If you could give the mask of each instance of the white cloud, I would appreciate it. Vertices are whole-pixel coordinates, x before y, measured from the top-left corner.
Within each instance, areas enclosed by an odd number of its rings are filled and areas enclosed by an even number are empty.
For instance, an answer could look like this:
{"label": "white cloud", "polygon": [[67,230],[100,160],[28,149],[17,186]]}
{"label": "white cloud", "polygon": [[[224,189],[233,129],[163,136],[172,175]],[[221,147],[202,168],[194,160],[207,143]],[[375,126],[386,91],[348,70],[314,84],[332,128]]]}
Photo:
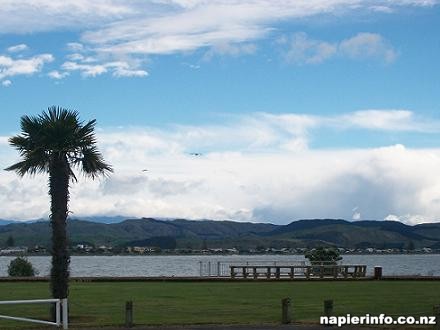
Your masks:
{"label": "white cloud", "polygon": [[[273,30],[276,23],[288,19],[297,19],[322,14],[328,15],[387,8],[391,10],[402,6],[423,6],[437,4],[433,2],[428,3],[419,1],[394,1],[326,0],[298,1],[270,1],[266,0],[254,1],[193,1],[189,3],[180,1],[163,1],[155,2],[162,8],[156,11],[157,15],[140,17],[132,17],[113,22],[107,26],[85,32],[82,38],[84,42],[96,46],[100,51],[123,54],[167,54],[179,52],[186,52],[206,47],[218,47],[218,45],[236,45],[242,43],[248,43],[266,36]],[[320,56],[328,57],[334,50],[330,43],[319,42],[313,45],[306,45],[307,50],[316,52],[318,56],[315,61],[320,62]],[[382,45],[380,41],[368,39],[367,35],[357,37],[364,40],[352,40],[351,43],[372,44],[377,48]],[[348,49],[352,50],[357,45],[353,45]],[[387,56],[392,57],[391,51]]]}
{"label": "white cloud", "polygon": [[359,60],[362,59],[378,59],[388,63],[393,62],[397,56],[396,51],[386,41],[381,35],[373,33],[359,33],[351,38],[345,39],[339,42],[329,42],[311,39],[305,32],[295,33],[291,38],[284,37],[279,39],[278,43],[284,46],[283,55],[286,61],[295,64],[318,64],[336,56]]}
{"label": "white cloud", "polygon": [[[227,152],[213,153],[198,157],[182,154],[168,154],[150,155],[142,143],[131,143],[129,148],[120,148],[117,154],[108,151],[115,146],[100,142],[105,156],[115,167],[115,173],[111,178],[95,182],[80,182],[72,187],[71,210],[77,215],[110,214],[121,214],[132,216],[143,216],[230,219],[286,223],[294,219],[328,217],[354,219],[361,218],[359,213],[352,214],[351,205],[357,204],[364,210],[363,217],[370,219],[384,219],[390,214],[421,214],[417,222],[438,220],[440,212],[439,198],[440,150],[409,150],[398,146],[367,150],[280,152],[243,154]],[[45,180],[19,179],[12,175],[1,173],[0,180],[1,199],[4,217],[12,218],[21,217],[32,218],[47,214],[48,204]],[[125,138],[135,142],[138,134],[126,130]],[[145,166],[149,172],[141,172]],[[409,221],[403,215],[400,220]],[[419,171],[421,165],[425,170]]]}
{"label": "white cloud", "polygon": [[112,75],[116,77],[144,77],[149,74],[144,70],[132,68],[128,62],[120,61],[99,63],[97,64],[90,64],[80,63],[69,61],[62,64],[61,69],[68,71],[79,71],[83,77],[94,77],[108,72],[112,72]]}
{"label": "white cloud", "polygon": [[376,6],[374,5],[370,7],[371,10],[375,12],[388,13],[393,13],[394,11],[393,9],[387,6],[384,5],[380,5]]}
{"label": "white cloud", "polygon": [[67,49],[71,51],[78,52],[80,52],[84,50],[85,49],[83,44],[76,42],[69,42],[71,43],[67,43]]}
{"label": "white cloud", "polygon": [[9,87],[12,83],[12,81],[10,80],[5,80],[1,81],[2,86],[7,87]]}
{"label": "white cloud", "polygon": [[102,64],[91,65],[89,64],[81,64],[74,62],[69,61],[64,63],[63,63],[61,67],[63,70],[70,71],[77,71],[81,72],[81,75],[85,77],[95,77],[102,74],[107,72],[108,71],[106,66]]}
{"label": "white cloud", "polygon": [[393,214],[388,214],[384,219],[384,220],[395,221],[399,221],[408,224],[413,225],[426,222],[429,220],[437,222],[439,221],[439,218],[428,218],[424,215],[416,214],[406,214],[398,216]]}
{"label": "white cloud", "polygon": [[29,58],[23,59],[24,58],[16,59],[6,56],[0,55],[0,79],[8,77],[12,77],[18,75],[32,75],[41,71],[44,65],[53,61],[54,57],[50,54],[41,54]]}
{"label": "white cloud", "polygon": [[72,53],[74,54],[69,54],[65,57],[69,60],[72,61],[82,61],[86,58],[81,54],[77,53]]}
{"label": "white cloud", "polygon": [[129,64],[125,62],[119,62],[119,64],[114,67],[113,76],[118,77],[144,77],[148,75],[148,72],[144,70],[138,69],[131,69]]}
{"label": "white cloud", "polygon": [[357,35],[351,38],[344,40],[340,43],[339,48],[340,53],[354,59],[376,58],[384,60],[386,62],[393,62],[397,56],[396,52],[385,40],[381,35],[373,33],[358,33]]}
{"label": "white cloud", "polygon": [[249,44],[251,43],[243,44],[239,44],[221,43],[211,47],[205,54],[204,57],[205,60],[209,60],[216,55],[221,56],[234,56],[234,57],[242,55],[248,55],[256,53],[257,48],[255,44]]}
{"label": "white cloud", "polygon": [[[78,184],[72,185],[71,209],[75,215],[120,214],[131,216],[146,216],[229,219],[286,223],[294,219],[322,217],[346,218],[383,219],[395,219],[410,223],[440,220],[440,149],[410,149],[400,145],[367,149],[315,150],[308,147],[307,142],[295,148],[286,147],[297,141],[307,141],[308,137],[324,127],[335,129],[337,120],[348,122],[346,128],[390,130],[401,128],[382,123],[370,125],[364,115],[361,123],[345,119],[357,117],[357,113],[325,117],[296,114],[277,115],[261,113],[235,119],[221,125],[172,126],[161,129],[144,127],[98,130],[98,143],[105,157],[115,168],[115,173],[109,178],[93,182],[80,180]],[[2,218],[35,218],[48,214],[48,205],[46,177],[18,179],[15,174],[2,171],[0,175],[0,203],[2,207]],[[17,160],[17,153],[5,143],[6,138],[0,138],[0,167],[4,168]],[[413,116],[408,116],[416,127],[421,123]],[[398,118],[403,114],[389,111]],[[372,116],[378,113],[365,112]],[[194,151],[202,156],[193,156]]]}
{"label": "white cloud", "polygon": [[135,0],[98,0],[94,1],[84,0],[66,0],[62,1],[40,0],[2,0],[0,8],[0,30],[3,33],[24,33],[57,30],[61,28],[68,28],[76,30],[80,30],[91,27],[135,14],[140,2]]}
{"label": "white cloud", "polygon": [[381,109],[371,109],[367,110],[362,110],[334,117],[327,117],[327,124],[335,127],[346,128],[354,128],[374,130],[385,131],[404,132],[436,133],[440,132],[440,123],[439,121],[421,117],[408,110],[398,109],[389,109],[385,110]]}
{"label": "white cloud", "polygon": [[7,48],[7,51],[12,53],[21,52],[28,49],[28,46],[25,44],[17,44],[19,45],[15,45]]}
{"label": "white cloud", "polygon": [[327,42],[309,39],[305,32],[300,32],[293,35],[290,41],[286,41],[284,37],[281,42],[284,43],[288,43],[288,48],[284,55],[286,61],[298,64],[305,63],[309,64],[313,64],[320,63],[333,56],[337,51],[337,46],[333,44]]}
{"label": "white cloud", "polygon": [[60,72],[56,70],[52,71],[51,70],[48,74],[49,77],[55,79],[59,80],[63,79],[69,75],[69,73],[67,72]]}
{"label": "white cloud", "polygon": [[[259,0],[194,0],[186,1],[160,0],[150,1],[128,0],[66,0],[62,1],[40,0],[3,0],[0,9],[0,33],[31,33],[62,30],[72,32],[79,35],[79,40],[70,40],[65,49],[71,52],[65,65],[72,71],[79,71],[86,77],[96,76],[108,72],[117,77],[142,77],[148,74],[140,64],[133,65],[133,58],[145,60],[145,56],[182,53],[186,54],[202,49],[206,60],[215,55],[237,56],[256,53],[258,40],[276,35],[279,23],[322,15],[340,17],[353,13],[378,11],[387,12],[396,12],[404,6],[419,7],[434,6],[438,1],[404,0],[319,0],[281,1]],[[334,42],[310,39],[304,34],[295,35],[291,41],[291,47],[286,50],[286,59],[295,63],[319,63],[337,55],[352,58],[378,58],[390,63],[396,58],[396,52],[381,35],[369,33],[362,33],[345,40]],[[110,70],[107,64],[113,62],[127,62],[130,68],[122,67],[116,70]],[[24,49],[26,45],[22,44],[10,47],[12,49]]]}
{"label": "white cloud", "polygon": [[363,128],[382,130],[405,131],[417,130],[422,129],[426,129],[426,124],[419,123],[415,125],[414,115],[411,111],[405,110],[363,110],[361,111],[357,111],[347,115],[342,115],[343,122],[350,126],[355,126]]}

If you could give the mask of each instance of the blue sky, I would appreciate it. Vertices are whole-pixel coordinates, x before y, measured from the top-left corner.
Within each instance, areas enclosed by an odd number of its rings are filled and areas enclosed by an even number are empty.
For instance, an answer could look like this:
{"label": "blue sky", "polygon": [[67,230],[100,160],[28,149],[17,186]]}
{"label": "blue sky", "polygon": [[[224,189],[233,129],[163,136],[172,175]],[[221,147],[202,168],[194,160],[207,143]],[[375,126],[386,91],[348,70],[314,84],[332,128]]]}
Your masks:
{"label": "blue sky", "polygon": [[[73,188],[72,206],[78,215],[115,215],[208,218],[285,223],[297,218],[336,217],[351,219],[391,219],[414,223],[438,220],[440,215],[440,171],[440,96],[440,37],[440,7],[435,0],[369,1],[353,0],[271,1],[133,0],[65,1],[61,4],[46,0],[4,0],[0,9],[0,165],[4,168],[18,158],[7,144],[7,137],[18,132],[19,117],[24,114],[38,114],[50,105],[58,105],[79,110],[83,119],[96,118],[103,153],[116,168],[113,178]],[[2,172],[0,176],[0,201],[7,206],[0,218],[36,218],[47,214],[47,197],[41,197],[28,206],[24,196],[34,192],[44,196],[44,178],[17,179],[12,173]],[[96,205],[85,196],[83,189],[102,197]],[[139,172],[143,167],[154,168],[147,176]],[[202,152],[202,157],[194,159],[191,152]]]}

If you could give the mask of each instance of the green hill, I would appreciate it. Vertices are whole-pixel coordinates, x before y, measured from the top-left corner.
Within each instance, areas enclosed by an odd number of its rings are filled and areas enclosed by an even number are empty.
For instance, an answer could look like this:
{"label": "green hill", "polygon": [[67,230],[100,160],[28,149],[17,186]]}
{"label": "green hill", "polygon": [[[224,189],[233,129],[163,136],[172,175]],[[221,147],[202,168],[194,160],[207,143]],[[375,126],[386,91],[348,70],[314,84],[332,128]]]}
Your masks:
{"label": "green hill", "polygon": [[[349,222],[344,220],[324,219],[298,220],[286,225],[277,225],[262,223],[246,223],[233,221],[191,220],[178,219],[174,220],[160,220],[148,218],[141,219],[128,219],[122,222],[109,224],[78,220],[69,220],[68,225],[69,240],[71,244],[87,243],[93,245],[100,245],[123,246],[149,243],[170,238],[176,241],[178,248],[201,248],[205,243],[210,247],[235,248],[244,248],[271,247],[275,248],[290,247],[312,247],[324,245],[351,248],[407,248],[412,245],[416,248],[427,247],[440,248],[440,224],[436,223],[411,226],[393,221],[365,221]],[[13,237],[17,245],[32,246],[39,245],[49,247],[50,243],[50,225],[46,220],[32,223],[14,223],[0,226],[0,246],[4,244],[9,236]]]}

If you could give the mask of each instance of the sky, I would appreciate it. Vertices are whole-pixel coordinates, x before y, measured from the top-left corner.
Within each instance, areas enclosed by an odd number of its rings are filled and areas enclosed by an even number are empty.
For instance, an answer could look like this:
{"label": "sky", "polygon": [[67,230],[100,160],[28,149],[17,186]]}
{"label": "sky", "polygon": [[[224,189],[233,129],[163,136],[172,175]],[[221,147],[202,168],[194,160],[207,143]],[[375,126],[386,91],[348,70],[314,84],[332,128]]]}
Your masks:
{"label": "sky", "polygon": [[[71,186],[70,210],[73,216],[112,216],[234,220],[283,224],[299,219],[324,218],[395,220],[410,224],[440,221],[440,3],[435,0],[209,0],[65,0],[61,2],[45,0],[0,0],[0,169],[19,161],[18,154],[8,143],[8,138],[20,132],[19,122],[22,115],[38,115],[52,105],[78,110],[83,120],[97,119],[98,146],[115,171],[110,177],[92,181],[82,178]],[[0,175],[0,218],[26,220],[48,217],[47,176],[23,177],[1,170]]]}

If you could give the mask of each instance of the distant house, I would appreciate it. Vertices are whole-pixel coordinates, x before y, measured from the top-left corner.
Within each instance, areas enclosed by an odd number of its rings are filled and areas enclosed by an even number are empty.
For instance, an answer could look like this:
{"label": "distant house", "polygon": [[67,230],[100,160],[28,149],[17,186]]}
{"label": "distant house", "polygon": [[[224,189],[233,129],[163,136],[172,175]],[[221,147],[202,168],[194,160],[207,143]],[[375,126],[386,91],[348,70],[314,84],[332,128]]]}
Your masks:
{"label": "distant house", "polygon": [[112,250],[112,247],[111,246],[101,245],[97,248],[98,251],[103,252],[108,252]]}
{"label": "distant house", "polygon": [[0,255],[4,255],[19,254],[27,253],[28,249],[27,247],[10,247],[12,248],[8,248],[0,250]]}
{"label": "distant house", "polygon": [[94,247],[86,244],[78,244],[74,247],[75,249],[75,250],[83,252],[89,252],[93,251]]}

